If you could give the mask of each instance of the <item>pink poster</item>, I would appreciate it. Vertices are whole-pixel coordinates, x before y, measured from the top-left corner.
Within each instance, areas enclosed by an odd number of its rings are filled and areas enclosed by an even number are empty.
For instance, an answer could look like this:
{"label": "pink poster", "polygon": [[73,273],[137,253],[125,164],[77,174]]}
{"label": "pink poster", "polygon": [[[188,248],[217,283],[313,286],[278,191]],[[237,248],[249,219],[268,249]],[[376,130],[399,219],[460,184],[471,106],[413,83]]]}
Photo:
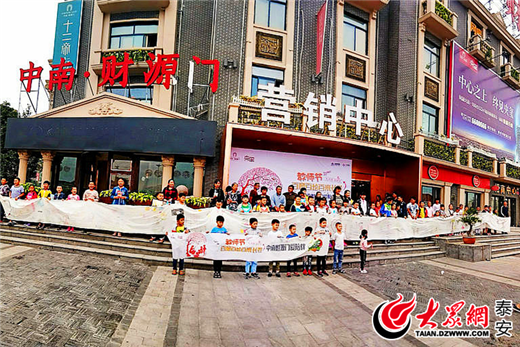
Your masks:
{"label": "pink poster", "polygon": [[340,186],[342,193],[347,189],[351,189],[352,161],[348,159],[326,157],[271,151],[239,148],[233,147],[231,151],[229,180],[229,184],[237,181],[240,194],[249,193],[255,183],[268,187],[270,195],[274,193],[277,185],[281,185],[284,193],[289,185],[294,185],[296,192],[305,186],[308,195],[313,195],[319,191],[326,197],[331,197],[335,186]]}

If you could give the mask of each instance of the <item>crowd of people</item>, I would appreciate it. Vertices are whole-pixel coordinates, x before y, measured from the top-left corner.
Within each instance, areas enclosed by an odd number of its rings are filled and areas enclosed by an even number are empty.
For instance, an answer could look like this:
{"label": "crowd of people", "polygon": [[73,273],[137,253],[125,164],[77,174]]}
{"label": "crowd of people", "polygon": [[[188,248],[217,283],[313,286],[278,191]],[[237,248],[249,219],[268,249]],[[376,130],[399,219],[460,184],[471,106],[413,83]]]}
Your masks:
{"label": "crowd of people", "polygon": [[[277,186],[274,193],[269,195],[267,186],[260,187],[260,183],[255,183],[252,190],[247,194],[241,195],[238,191],[238,183],[233,183],[224,191],[221,187],[221,180],[216,180],[213,188],[208,192],[211,199],[211,205],[242,213],[295,212],[313,212],[325,214],[345,214],[359,216],[404,218],[417,219],[438,217],[443,218],[463,215],[469,210],[469,206],[448,204],[448,206],[441,204],[439,199],[417,202],[416,197],[411,197],[407,202],[397,193],[387,193],[383,199],[380,195],[376,196],[375,201],[369,202],[365,193],[361,193],[358,199],[354,200],[349,189],[345,190],[342,195],[340,186],[335,187],[333,194],[328,198],[319,192],[312,196],[307,194],[306,188],[302,188],[296,193],[293,185],[289,185],[286,192],[282,193],[282,186]],[[482,210],[479,206],[475,207],[478,213],[493,213],[502,217],[510,217],[506,201],[500,208],[494,211],[486,204]]]}

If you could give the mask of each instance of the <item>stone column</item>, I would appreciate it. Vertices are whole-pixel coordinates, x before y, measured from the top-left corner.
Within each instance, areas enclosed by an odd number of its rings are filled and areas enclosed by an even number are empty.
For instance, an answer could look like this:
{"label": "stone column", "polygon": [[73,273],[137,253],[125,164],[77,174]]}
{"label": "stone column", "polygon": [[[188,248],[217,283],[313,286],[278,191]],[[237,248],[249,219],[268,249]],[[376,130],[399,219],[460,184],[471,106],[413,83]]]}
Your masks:
{"label": "stone column", "polygon": [[460,164],[460,150],[461,148],[458,144],[455,148],[455,164]]}
{"label": "stone column", "polygon": [[236,103],[230,103],[228,106],[228,121],[232,123],[238,123],[239,114],[240,110],[240,104]]}
{"label": "stone column", "polygon": [[444,204],[446,209],[448,209],[448,207],[451,202],[451,186],[449,185],[445,185],[443,191],[443,204]]}
{"label": "stone column", "polygon": [[162,156],[162,163],[163,167],[162,176],[162,188],[166,187],[169,179],[173,178],[173,172],[174,162],[175,164],[174,156]]}
{"label": "stone column", "polygon": [[472,158],[473,160],[473,151],[469,150],[467,151],[468,155],[467,166],[469,167],[473,167]]}
{"label": "stone column", "polygon": [[205,168],[206,159],[204,158],[195,158],[193,159],[194,171],[193,193],[193,196],[198,197],[202,197],[203,188],[204,166]]}
{"label": "stone column", "polygon": [[500,161],[499,166],[500,168],[499,173],[499,177],[503,178],[506,177],[507,177],[506,172],[507,167],[507,163],[504,161]]}
{"label": "stone column", "polygon": [[50,182],[52,178],[52,170],[51,172],[52,166],[52,162],[54,157],[54,153],[52,152],[46,151],[48,152],[41,152],[43,163],[42,173],[41,180],[42,186],[44,181],[48,181]]}
{"label": "stone column", "polygon": [[497,175],[498,173],[498,161],[495,157],[493,160],[493,174]]}
{"label": "stone column", "polygon": [[27,172],[28,160],[30,156],[29,152],[25,151],[18,151],[19,161],[18,176],[20,179],[20,183],[25,183],[26,181]]}

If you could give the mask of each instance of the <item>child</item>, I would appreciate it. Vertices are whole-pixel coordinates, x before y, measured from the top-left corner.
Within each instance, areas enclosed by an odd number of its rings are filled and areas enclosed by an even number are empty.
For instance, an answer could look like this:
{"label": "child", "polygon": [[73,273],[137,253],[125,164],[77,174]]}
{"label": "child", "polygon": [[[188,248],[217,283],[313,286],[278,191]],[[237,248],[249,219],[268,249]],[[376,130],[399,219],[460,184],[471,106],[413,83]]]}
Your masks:
{"label": "child", "polygon": [[341,214],[349,214],[349,202],[345,200],[344,202],[343,200],[343,205],[340,207],[339,212]]}
{"label": "child", "polygon": [[180,193],[178,196],[178,200],[174,202],[180,204],[182,208],[183,207],[187,205],[185,203],[186,199],[186,194],[184,193]]}
{"label": "child", "polygon": [[424,201],[421,201],[419,206],[418,213],[418,218],[426,218],[430,217],[428,215],[427,207],[426,209]]}
{"label": "child", "polygon": [[217,200],[215,206],[217,210],[221,210],[223,206],[223,201],[221,200]]}
{"label": "child", "polygon": [[[245,272],[245,279],[249,279],[251,277],[258,279],[260,278],[258,274],[256,272],[257,266],[257,262],[255,261],[246,261]],[[261,237],[262,237],[262,233],[257,229],[258,225],[258,220],[255,218],[250,218],[250,228],[245,231],[244,234],[245,236],[250,235],[254,236],[257,235]]]}
{"label": "child", "polygon": [[361,260],[360,267],[360,272],[366,274],[367,272],[365,269],[365,265],[367,253],[368,248],[372,247],[373,248],[372,244],[367,242],[368,235],[368,231],[365,229],[363,229],[360,236],[361,241],[360,244],[360,262]]}
{"label": "child", "polygon": [[90,183],[89,181],[88,187],[89,189],[84,192],[83,196],[83,200],[86,201],[96,202],[99,201],[99,195],[97,191],[96,189],[95,191],[95,183],[91,181]]}
{"label": "child", "polygon": [[376,204],[375,203],[371,203],[370,209],[369,212],[369,216],[372,217],[376,217],[377,219],[378,215],[376,208]]}
{"label": "child", "polygon": [[391,210],[390,212],[392,217],[397,218],[398,216],[398,214],[396,208],[396,204],[394,203],[393,205],[392,203]]}
{"label": "child", "polygon": [[351,215],[360,216],[361,216],[361,212],[359,208],[359,203],[357,202],[356,201],[353,205],[352,209],[351,210]]}
{"label": "child", "polygon": [[[224,223],[224,217],[222,216],[217,216],[216,219],[216,224],[217,226],[212,229],[210,233],[216,233],[225,234],[229,235],[229,232],[223,227]],[[222,260],[214,260],[213,263],[214,273],[213,278],[221,278]]]}
{"label": "child", "polygon": [[64,192],[63,194],[63,190],[62,186],[57,186],[56,191],[53,198],[55,200],[59,200],[63,201],[66,198]]}
{"label": "child", "polygon": [[[178,214],[176,218],[177,222],[177,224],[175,228],[172,232],[177,233],[189,233],[189,231],[185,226],[185,218],[183,214]],[[177,275],[177,263],[179,263],[179,275],[183,275],[185,274],[184,269],[184,259],[173,259],[172,262],[173,267],[172,274],[173,275]]]}
{"label": "child", "polygon": [[[74,186],[71,190],[71,194],[69,194],[66,200],[69,201],[79,201],[80,199],[79,195],[77,193],[77,188],[75,187]],[[68,231],[70,232],[74,232],[74,227],[68,227],[67,230]]]}
{"label": "child", "polygon": [[[280,223],[278,219],[273,219],[272,222],[272,230],[268,233],[268,237],[271,238],[283,238],[283,235],[279,228]],[[280,262],[278,261],[272,261],[270,262],[269,263],[269,270],[268,277],[272,277],[273,266],[275,267],[276,273],[276,277],[281,277],[280,274]]]}
{"label": "child", "polygon": [[[38,197],[50,200],[52,196],[52,193],[49,188],[50,183],[49,181],[45,181],[42,188],[38,194]],[[43,223],[39,223],[37,227],[35,228],[43,230],[44,229],[46,225]]]}
{"label": "child", "polygon": [[[326,271],[326,255],[321,256],[319,255],[318,254],[317,259],[318,276],[323,277],[323,275],[329,276],[328,275]],[[327,222],[326,218],[321,218],[319,221],[319,226],[314,233],[320,237],[321,237],[328,233],[329,235],[331,234],[328,228],[327,227]],[[328,249],[328,244],[327,246],[323,245]]]}
{"label": "child", "polygon": [[315,198],[311,197],[308,197],[308,204],[307,208],[308,212],[316,212],[316,209]]}
{"label": "child", "polygon": [[337,231],[333,234],[332,238],[334,242],[333,270],[332,274],[336,274],[337,272],[344,273],[344,271],[342,268],[343,257],[345,246],[345,233],[342,232],[342,224],[338,221],[335,226]]}
{"label": "child", "polygon": [[[160,207],[166,205],[167,203],[164,199],[164,193],[160,192],[156,194],[156,199],[153,199],[151,207]],[[166,236],[162,236],[164,237],[159,238],[159,243],[163,243]],[[149,241],[152,242],[153,242],[156,240],[156,236],[152,236]]]}
{"label": "child", "polygon": [[248,213],[252,212],[252,207],[250,203],[249,202],[249,196],[245,194],[245,195],[242,196],[242,204],[239,205],[238,212],[241,213]]}
{"label": "child", "polygon": [[322,214],[327,214],[328,212],[328,207],[326,204],[326,199],[324,198],[320,198],[319,202],[318,200],[318,205],[316,208],[316,212]]}
{"label": "child", "polygon": [[[294,268],[293,275],[297,277],[301,276],[300,275],[297,271],[297,259],[295,259],[287,261],[287,277],[291,277],[291,261],[293,264]],[[285,237],[288,239],[294,238],[299,236],[296,233],[296,226],[293,224],[289,226],[289,234]]]}
{"label": "child", "polygon": [[[312,269],[311,271],[312,263],[312,256],[311,254],[303,257],[303,269],[304,267],[303,274],[304,276],[308,275],[312,275]],[[304,238],[306,239],[310,237],[311,237],[312,231],[312,227],[308,226],[306,227],[305,228],[305,234]]]}
{"label": "child", "polygon": [[305,212],[305,210],[306,210],[304,205],[302,205],[300,196],[296,196],[295,199],[294,203],[291,207],[290,212]]}
{"label": "child", "polygon": [[[28,189],[28,192],[26,196],[26,200],[31,200],[36,199],[38,198],[38,194],[36,193],[34,185],[31,184]],[[30,226],[30,223],[27,223],[26,226]]]}
{"label": "child", "polygon": [[265,197],[261,197],[258,204],[254,207],[253,211],[255,212],[268,213],[270,212],[269,206],[267,204],[267,198]]}
{"label": "child", "polygon": [[338,213],[336,202],[337,201],[333,200],[330,202],[330,206],[329,213],[333,214],[337,214]]}
{"label": "child", "polygon": [[280,204],[278,212],[283,213],[285,213],[286,212],[285,207],[285,205],[281,204]]}

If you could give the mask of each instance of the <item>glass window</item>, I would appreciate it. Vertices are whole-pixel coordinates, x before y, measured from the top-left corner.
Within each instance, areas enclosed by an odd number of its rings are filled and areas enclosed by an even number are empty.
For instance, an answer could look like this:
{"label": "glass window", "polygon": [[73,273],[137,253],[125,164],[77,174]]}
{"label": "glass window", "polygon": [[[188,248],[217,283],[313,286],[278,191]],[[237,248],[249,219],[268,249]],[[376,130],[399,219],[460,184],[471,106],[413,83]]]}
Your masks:
{"label": "glass window", "polygon": [[194,174],[193,163],[189,162],[179,162],[175,164],[174,176],[175,186],[183,185],[188,188],[188,193],[191,194],[193,193],[193,178]]}
{"label": "glass window", "polygon": [[347,13],[344,13],[343,28],[343,47],[350,50],[357,52],[364,55],[367,55],[367,37],[368,23]]}
{"label": "glass window", "polygon": [[77,162],[77,157],[64,157],[60,164],[59,170],[58,181],[57,185],[62,186],[64,193],[68,194],[75,185],[76,172]]}
{"label": "glass window", "polygon": [[108,92],[123,96],[136,100],[144,102],[151,104],[153,99],[153,87],[135,86],[128,86],[127,88],[117,87],[107,87],[106,90]]}
{"label": "glass window", "polygon": [[141,192],[154,195],[162,190],[162,161],[155,161],[141,160],[139,164],[139,174],[138,191]]}
{"label": "glass window", "polygon": [[424,50],[424,70],[429,73],[439,78],[440,54],[440,47],[435,44],[429,40],[425,39]]}
{"label": "glass window", "polygon": [[502,65],[506,64],[511,62],[511,53],[509,51],[502,47]]}
{"label": "glass window", "polygon": [[256,25],[257,24],[277,29],[285,30],[286,14],[286,0],[255,0],[255,17],[254,21]]}
{"label": "glass window", "polygon": [[111,26],[110,47],[111,49],[141,47],[155,47],[157,44],[157,36],[158,24],[155,22],[138,22],[130,24],[129,23],[119,24],[115,24]]}
{"label": "glass window", "polygon": [[470,192],[466,192],[466,206],[475,208],[480,206],[480,202],[481,194],[479,193]]}
{"label": "glass window", "polygon": [[276,87],[283,84],[284,80],[284,71],[275,69],[256,66],[253,66],[252,73],[252,79],[251,96],[256,96],[258,93],[258,85],[266,85],[270,83],[274,83]]}
{"label": "glass window", "polygon": [[423,132],[429,134],[437,134],[438,132],[438,109],[435,108],[426,104],[423,104],[422,124]]}
{"label": "glass window", "polygon": [[362,109],[366,109],[367,105],[366,104],[367,94],[366,90],[354,87],[347,84],[343,84],[342,89],[342,106],[347,105],[356,106],[357,100],[362,101]]}
{"label": "glass window", "polygon": [[424,186],[422,188],[422,192],[421,201],[431,201],[433,204],[438,198],[440,201],[441,190],[442,189],[438,187]]}

